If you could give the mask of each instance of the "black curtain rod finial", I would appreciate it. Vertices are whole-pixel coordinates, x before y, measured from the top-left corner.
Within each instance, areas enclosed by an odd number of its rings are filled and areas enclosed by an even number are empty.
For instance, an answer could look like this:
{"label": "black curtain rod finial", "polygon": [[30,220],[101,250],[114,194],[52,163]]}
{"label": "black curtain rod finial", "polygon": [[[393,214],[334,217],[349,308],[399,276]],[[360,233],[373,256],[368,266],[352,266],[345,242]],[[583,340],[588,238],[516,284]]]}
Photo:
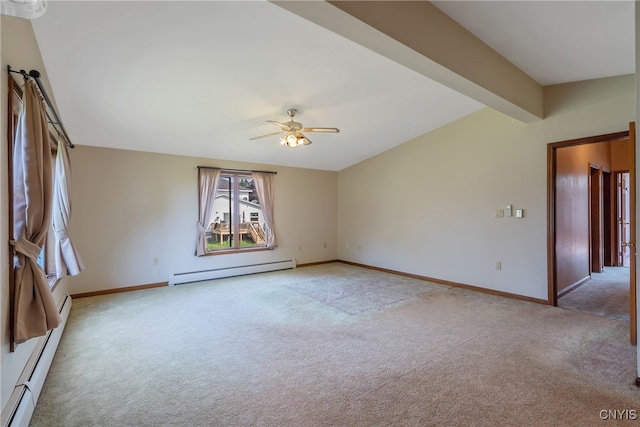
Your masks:
{"label": "black curtain rod finial", "polygon": [[[20,74],[24,77],[25,81],[29,78],[33,78],[37,85],[45,101],[55,120],[50,119],[49,112],[45,111],[50,122],[56,130],[57,132],[62,133],[67,144],[70,148],[74,148],[76,146],[71,141],[59,117],[40,80],[41,76],[40,72],[36,70],[30,70],[28,74],[23,68],[19,72],[12,69],[10,65],[7,65],[7,69],[8,73],[13,73]],[[59,127],[59,130],[55,127]]]}
{"label": "black curtain rod finial", "polygon": [[31,70],[27,73],[24,69],[20,69],[20,71],[13,70],[10,65],[9,66],[8,64],[7,69],[9,73],[21,74],[25,79],[31,77],[37,79],[41,77],[41,75],[39,71],[35,70]]}
{"label": "black curtain rod finial", "polygon": [[19,71],[13,70],[9,64],[7,67],[7,69],[8,73],[21,74],[26,80],[29,76],[29,75],[26,71],[22,69]]}

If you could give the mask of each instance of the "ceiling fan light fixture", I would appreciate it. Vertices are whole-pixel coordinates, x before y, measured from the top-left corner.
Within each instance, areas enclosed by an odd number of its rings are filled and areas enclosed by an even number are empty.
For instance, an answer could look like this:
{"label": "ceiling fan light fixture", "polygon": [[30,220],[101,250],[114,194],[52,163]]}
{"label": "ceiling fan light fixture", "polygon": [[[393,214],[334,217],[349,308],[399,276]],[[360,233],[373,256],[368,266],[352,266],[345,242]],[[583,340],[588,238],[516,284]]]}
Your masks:
{"label": "ceiling fan light fixture", "polygon": [[16,0],[4,1],[0,1],[0,13],[4,15],[12,16],[25,19],[34,19],[40,17],[46,12],[47,8],[46,0]]}
{"label": "ceiling fan light fixture", "polygon": [[304,135],[300,135],[298,138],[298,144],[301,145],[308,145],[311,143]]}
{"label": "ceiling fan light fixture", "polygon": [[292,147],[296,147],[299,145],[298,138],[296,135],[292,134],[288,134],[284,139],[285,142],[287,146]]}

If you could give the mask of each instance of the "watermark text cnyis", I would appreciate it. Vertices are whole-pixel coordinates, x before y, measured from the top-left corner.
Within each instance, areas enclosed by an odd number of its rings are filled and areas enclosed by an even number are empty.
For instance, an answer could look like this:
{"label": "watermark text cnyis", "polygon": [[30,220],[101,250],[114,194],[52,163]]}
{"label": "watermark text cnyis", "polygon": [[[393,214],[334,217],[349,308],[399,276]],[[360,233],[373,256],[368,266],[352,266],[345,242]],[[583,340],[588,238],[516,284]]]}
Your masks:
{"label": "watermark text cnyis", "polygon": [[602,420],[638,420],[638,414],[637,410],[633,409],[603,409],[599,411],[599,418]]}

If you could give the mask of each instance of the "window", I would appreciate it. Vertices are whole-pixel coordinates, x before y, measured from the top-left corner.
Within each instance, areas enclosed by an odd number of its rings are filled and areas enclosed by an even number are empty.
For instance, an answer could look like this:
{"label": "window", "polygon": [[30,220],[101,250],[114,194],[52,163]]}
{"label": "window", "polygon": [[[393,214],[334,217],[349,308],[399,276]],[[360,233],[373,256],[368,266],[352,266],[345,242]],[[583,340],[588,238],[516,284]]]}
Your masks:
{"label": "window", "polygon": [[233,172],[223,172],[219,178],[208,226],[206,232],[206,252],[212,252],[226,250],[235,250],[265,247],[265,231],[266,225],[264,221],[262,208],[256,190],[253,176],[249,173]]}
{"label": "window", "polygon": [[[9,187],[11,191],[14,174],[13,158],[15,138],[17,132],[18,120],[20,112],[22,108],[22,90],[16,81],[10,77],[9,80],[9,87],[10,91],[9,98],[9,108],[11,116],[8,132],[8,142],[13,146],[9,151]],[[56,271],[54,249],[55,251],[55,236],[52,225],[50,225],[42,250],[38,259],[38,263],[46,273],[50,286],[54,285],[56,281]],[[11,192],[9,199],[9,215],[11,236],[13,234],[13,193]],[[52,142],[51,147],[52,181],[55,174],[55,167],[56,145]],[[55,140],[53,135],[50,134],[50,142]],[[10,263],[13,263],[13,258],[10,256]],[[10,271],[13,271],[13,264],[11,264]]]}
{"label": "window", "polygon": [[[53,226],[53,218],[50,224],[44,244],[38,261],[40,266],[43,268],[51,286],[53,286],[56,282],[57,276],[55,260],[55,234]],[[55,145],[53,145],[51,154],[52,172],[52,182],[55,178],[56,168],[56,153]],[[54,136],[50,134],[50,141],[55,141]]]}
{"label": "window", "polygon": [[274,177],[277,172],[230,170],[224,170],[216,167],[198,166],[198,211],[197,234],[194,255],[199,256],[215,254],[234,253],[240,251],[274,249],[277,245],[274,216]]}

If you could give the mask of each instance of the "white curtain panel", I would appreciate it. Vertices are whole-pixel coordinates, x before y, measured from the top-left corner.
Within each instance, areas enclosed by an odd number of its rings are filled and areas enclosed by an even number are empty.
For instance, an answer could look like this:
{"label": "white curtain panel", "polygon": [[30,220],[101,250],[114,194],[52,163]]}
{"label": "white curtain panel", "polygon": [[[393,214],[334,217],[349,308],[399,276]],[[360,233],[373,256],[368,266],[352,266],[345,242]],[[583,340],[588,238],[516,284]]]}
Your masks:
{"label": "white curtain panel", "polygon": [[254,183],[262,209],[264,219],[267,226],[266,235],[266,247],[272,248],[277,246],[274,218],[274,191],[273,178],[274,174],[269,173],[253,172]]}
{"label": "white curtain panel", "polygon": [[221,171],[217,169],[198,168],[199,194],[199,218],[196,224],[197,230],[197,235],[195,247],[195,256],[203,256],[206,252],[206,230],[209,224],[215,198],[216,191],[221,174]]}
{"label": "white curtain panel", "polygon": [[25,82],[22,109],[19,116],[17,130],[13,150],[13,227],[11,243],[14,251],[13,328],[13,341],[18,344],[34,337],[45,335],[47,331],[59,325],[61,321],[45,272],[38,264],[37,260],[45,240],[51,221],[52,194],[53,180],[48,128],[42,99],[34,81],[30,79]]}
{"label": "white curtain panel", "polygon": [[58,279],[62,278],[68,275],[74,276],[78,274],[84,269],[84,265],[71,240],[68,234],[68,226],[71,213],[71,203],[69,191],[71,172],[69,155],[66,146],[65,141],[58,141],[58,147],[56,156],[56,160],[52,214],[53,227],[55,234],[55,259],[56,275]]}

